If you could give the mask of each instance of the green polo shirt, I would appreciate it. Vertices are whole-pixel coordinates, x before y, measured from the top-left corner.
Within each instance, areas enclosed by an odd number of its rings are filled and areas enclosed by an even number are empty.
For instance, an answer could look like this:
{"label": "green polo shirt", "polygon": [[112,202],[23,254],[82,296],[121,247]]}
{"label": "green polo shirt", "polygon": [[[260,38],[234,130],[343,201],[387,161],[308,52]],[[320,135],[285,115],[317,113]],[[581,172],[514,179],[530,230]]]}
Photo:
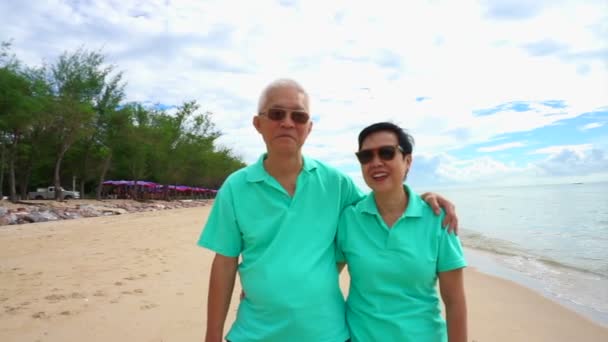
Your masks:
{"label": "green polo shirt", "polygon": [[439,299],[436,288],[438,273],[461,268],[466,266],[461,245],[457,236],[446,231],[440,225],[444,215],[436,216],[428,205],[408,187],[404,186],[409,196],[409,202],[406,210],[390,229],[386,226],[378,211],[372,192],[356,205],[348,207],[342,214],[338,229],[337,246],[337,259],[347,263],[351,281],[347,304],[347,321],[353,342],[384,341],[404,341],[426,342],[447,341],[446,324],[441,315]]}
{"label": "green polo shirt", "polygon": [[255,341],[276,342],[294,341],[345,342],[349,337],[345,317],[344,299],[339,287],[336,265],[335,237],[340,213],[343,209],[361,199],[362,194],[349,177],[322,163],[308,158],[303,158],[303,167],[297,179],[296,189],[293,197],[271,176],[265,170],[263,165],[264,155],[257,162],[230,175],[219,191],[198,244],[222,255],[233,257],[241,256],[242,260],[238,267],[241,283],[246,296],[240,303],[236,319],[226,338],[233,342]]}

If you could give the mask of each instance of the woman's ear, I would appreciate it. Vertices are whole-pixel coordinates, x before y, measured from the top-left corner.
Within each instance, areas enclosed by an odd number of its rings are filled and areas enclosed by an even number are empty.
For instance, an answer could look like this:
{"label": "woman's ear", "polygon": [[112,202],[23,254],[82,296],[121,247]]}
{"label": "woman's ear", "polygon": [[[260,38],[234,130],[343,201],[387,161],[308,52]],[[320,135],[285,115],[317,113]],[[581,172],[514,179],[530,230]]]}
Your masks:
{"label": "woman's ear", "polygon": [[413,160],[411,154],[407,154],[409,155],[404,156],[404,160],[406,164],[406,168],[403,180],[404,181],[406,180],[410,170],[411,170],[411,165]]}
{"label": "woman's ear", "polygon": [[408,154],[404,156],[404,160],[407,165],[408,169],[409,169],[410,166],[411,168],[412,159],[413,161],[412,156],[412,154]]}
{"label": "woman's ear", "polygon": [[411,154],[410,154],[406,156],[406,163],[407,167],[407,171],[408,173],[411,168],[413,160],[413,158]]}

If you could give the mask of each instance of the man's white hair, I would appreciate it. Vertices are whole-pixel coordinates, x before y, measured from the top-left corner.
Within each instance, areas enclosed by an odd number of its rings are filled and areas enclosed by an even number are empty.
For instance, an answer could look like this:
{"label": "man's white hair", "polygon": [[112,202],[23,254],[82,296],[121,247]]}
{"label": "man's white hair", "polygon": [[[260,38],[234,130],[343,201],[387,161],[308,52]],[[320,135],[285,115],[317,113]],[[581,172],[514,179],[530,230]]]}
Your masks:
{"label": "man's white hair", "polygon": [[276,80],[272,82],[265,88],[260,96],[258,103],[258,114],[262,112],[267,100],[269,93],[274,90],[279,88],[286,87],[292,87],[299,91],[306,97],[306,102],[309,106],[309,96],[305,89],[297,82],[295,80],[286,78],[282,78]]}

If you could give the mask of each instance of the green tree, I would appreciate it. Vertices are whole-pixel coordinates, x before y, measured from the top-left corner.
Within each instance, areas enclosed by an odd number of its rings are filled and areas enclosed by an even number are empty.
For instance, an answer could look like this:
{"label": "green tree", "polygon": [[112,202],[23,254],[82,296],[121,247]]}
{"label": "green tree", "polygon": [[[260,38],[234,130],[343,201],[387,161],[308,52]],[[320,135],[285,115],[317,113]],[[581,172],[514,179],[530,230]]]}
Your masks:
{"label": "green tree", "polygon": [[15,173],[15,162],[18,156],[18,150],[20,142],[31,121],[31,116],[28,110],[28,96],[29,86],[27,80],[14,70],[5,67],[0,69],[0,130],[2,133],[2,143],[6,146],[8,161],[9,183],[9,192],[10,200],[14,202],[17,200]]}
{"label": "green tree", "polygon": [[103,183],[107,170],[103,165],[109,165],[112,154],[111,147],[108,140],[113,131],[121,127],[112,126],[110,117],[119,113],[120,102],[124,96],[123,86],[118,83],[121,78],[121,73],[111,79],[105,86],[101,96],[95,100],[93,123],[93,130],[91,134],[76,141],[66,155],[64,164],[73,171],[78,180],[80,192],[83,197],[86,193],[85,184],[97,184],[98,190],[101,185],[99,182]]}
{"label": "green tree", "polygon": [[[22,69],[19,62],[12,58],[7,60],[3,57],[0,67],[0,141],[7,152],[9,187],[10,201],[17,201],[15,169],[21,152],[27,148],[21,146],[21,142],[25,139],[30,132],[37,113],[41,111],[45,103],[41,94],[45,84],[40,84],[34,76],[39,72],[35,69]],[[3,49],[2,56],[8,55]],[[22,185],[22,195],[26,192]]]}
{"label": "green tree", "polygon": [[[57,63],[51,67],[51,84],[53,84],[56,97],[52,107],[52,125],[54,134],[57,139],[56,160],[54,171],[54,183],[57,190],[55,194],[56,199],[61,199],[61,167],[64,156],[70,147],[77,141],[94,134],[98,123],[95,119],[96,109],[100,109],[101,103],[113,80],[106,81],[113,70],[114,66],[105,66],[104,57],[101,53],[78,48],[76,52],[69,54],[67,52],[61,55]],[[116,85],[121,80],[119,75]],[[88,153],[87,148],[84,153]]]}
{"label": "green tree", "polygon": [[[122,122],[121,127],[117,129],[113,129],[109,141],[111,147],[114,169],[112,174],[116,177],[123,179],[139,180],[153,176],[153,171],[151,165],[152,156],[158,152],[154,149],[158,146],[156,131],[152,125],[152,118],[155,114],[155,112],[144,107],[140,104],[132,103],[124,106],[119,115],[113,118],[113,122],[114,128],[118,122]],[[136,189],[132,189],[134,190],[131,194],[132,198],[139,199]]]}
{"label": "green tree", "polygon": [[[28,80],[30,87],[30,102],[29,111],[30,117],[28,129],[25,132],[18,153],[19,156],[16,161],[20,176],[18,180],[22,198],[27,198],[27,191],[31,176],[34,170],[44,171],[47,176],[52,157],[48,148],[49,134],[49,105],[52,101],[52,95],[50,86],[46,78],[46,68],[44,67],[34,68],[27,67],[22,71],[22,75]],[[43,182],[38,180],[41,176],[35,175],[37,185],[48,186],[48,179]]]}
{"label": "green tree", "polygon": [[[199,112],[200,107],[196,101],[188,101],[179,106],[176,113],[172,115],[162,112],[154,116],[154,126],[158,135],[153,162],[154,168],[158,173],[159,180],[165,185],[189,183],[195,159],[199,159],[206,153],[213,152],[213,143],[220,135],[211,119],[212,114],[208,112]],[[168,194],[166,191],[165,197],[166,199]]]}
{"label": "green tree", "polygon": [[107,65],[101,53],[82,49],[61,55],[55,64],[34,68],[24,67],[10,51],[11,42],[5,42],[0,45],[0,190],[4,179],[4,169],[6,164],[11,200],[17,200],[17,187],[24,197],[30,183],[37,186],[48,185],[51,178],[57,189],[57,199],[61,199],[61,180],[75,175],[79,180],[80,192],[85,195],[87,186],[97,185],[96,197],[100,198],[103,181],[109,176],[136,180],[147,179],[164,184],[181,184],[197,186],[218,186],[229,173],[245,165],[230,150],[215,146],[220,133],[212,122],[212,113],[200,111],[200,106],[194,101],[185,102],[173,113],[143,106],[137,103],[121,104],[125,97],[123,75],[112,65]]}

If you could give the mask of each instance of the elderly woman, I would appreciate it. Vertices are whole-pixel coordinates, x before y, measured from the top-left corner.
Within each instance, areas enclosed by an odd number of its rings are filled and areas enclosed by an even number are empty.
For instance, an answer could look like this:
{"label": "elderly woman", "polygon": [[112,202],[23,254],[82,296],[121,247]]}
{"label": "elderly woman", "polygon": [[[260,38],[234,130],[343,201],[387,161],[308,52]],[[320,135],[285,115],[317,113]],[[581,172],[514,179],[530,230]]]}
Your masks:
{"label": "elderly woman", "polygon": [[[467,341],[466,308],[462,270],[466,265],[459,238],[441,227],[442,216],[436,216],[428,205],[404,183],[412,162],[413,138],[393,123],[384,122],[374,124],[362,130],[358,137],[359,149],[356,155],[360,163],[364,180],[373,191],[358,203],[344,209],[340,220],[337,238],[337,262],[346,262],[351,279],[346,316],[353,342],[386,341],[451,341]],[[447,322],[442,318],[436,286],[438,279],[441,296],[444,303]]]}

